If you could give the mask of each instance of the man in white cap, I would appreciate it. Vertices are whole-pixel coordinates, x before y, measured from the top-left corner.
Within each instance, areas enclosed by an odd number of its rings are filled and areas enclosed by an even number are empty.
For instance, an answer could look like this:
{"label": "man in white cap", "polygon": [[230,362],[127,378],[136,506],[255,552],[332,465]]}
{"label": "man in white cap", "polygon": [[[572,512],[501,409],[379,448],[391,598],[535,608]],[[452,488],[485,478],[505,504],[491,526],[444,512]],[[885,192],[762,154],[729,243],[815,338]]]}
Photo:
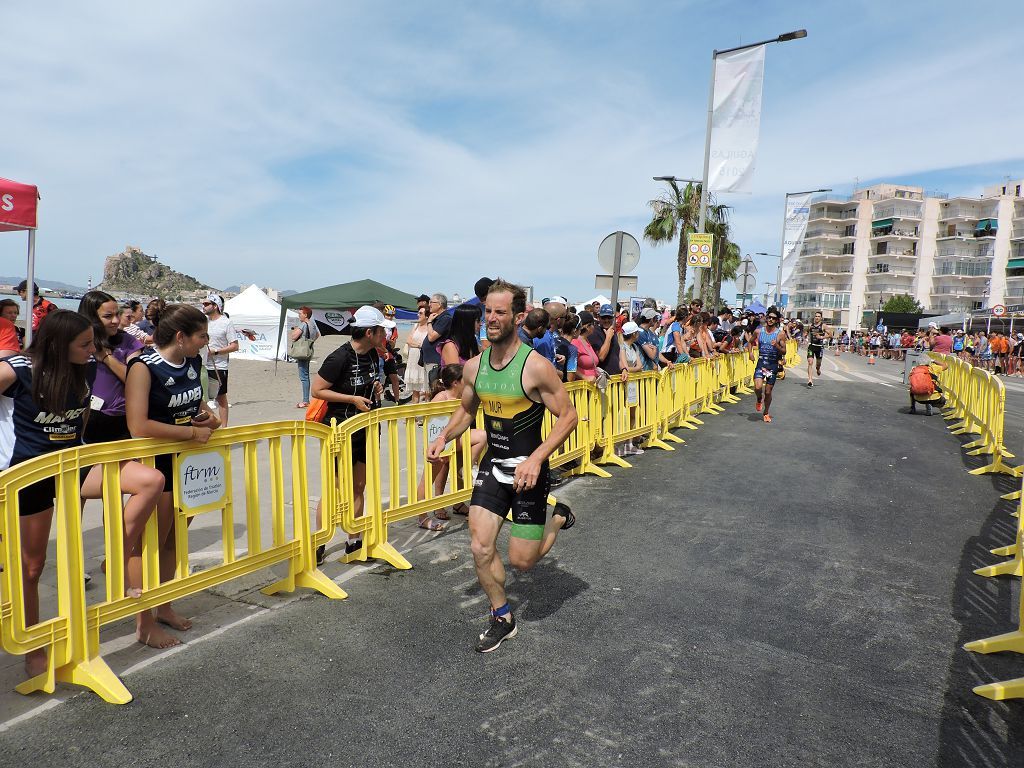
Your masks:
{"label": "man in white cap", "polygon": [[219,383],[215,400],[218,408],[218,416],[222,427],[227,427],[229,413],[228,394],[229,355],[239,348],[235,329],[228,316],[223,314],[223,299],[218,295],[210,293],[202,302],[202,310],[208,319],[209,344],[205,363],[212,390],[215,381]]}
{"label": "man in white cap", "polygon": [[[351,340],[343,344],[325,358],[311,385],[311,396],[326,401],[327,407],[324,423],[330,423],[332,419],[340,423],[354,416],[380,407],[384,378],[394,371],[394,362],[385,360],[378,350],[386,337],[385,317],[380,310],[372,306],[363,306],[357,309],[348,327],[351,331]],[[354,517],[362,517],[367,465],[367,431],[364,429],[351,434],[351,481],[353,485]],[[357,534],[349,534],[345,555],[353,555],[362,549],[362,538]],[[317,564],[324,561],[326,544],[317,549]],[[317,510],[318,528],[322,509],[318,503]]]}

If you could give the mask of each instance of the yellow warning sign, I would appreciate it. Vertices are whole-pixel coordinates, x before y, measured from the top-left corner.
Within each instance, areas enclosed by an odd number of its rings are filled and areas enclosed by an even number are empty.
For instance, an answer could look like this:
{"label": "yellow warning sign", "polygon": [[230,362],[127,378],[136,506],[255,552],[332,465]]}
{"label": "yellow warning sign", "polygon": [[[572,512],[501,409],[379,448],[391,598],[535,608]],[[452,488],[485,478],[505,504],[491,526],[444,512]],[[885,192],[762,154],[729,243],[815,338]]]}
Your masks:
{"label": "yellow warning sign", "polygon": [[690,233],[687,237],[687,263],[689,267],[702,268],[710,267],[713,244],[713,235],[705,233]]}

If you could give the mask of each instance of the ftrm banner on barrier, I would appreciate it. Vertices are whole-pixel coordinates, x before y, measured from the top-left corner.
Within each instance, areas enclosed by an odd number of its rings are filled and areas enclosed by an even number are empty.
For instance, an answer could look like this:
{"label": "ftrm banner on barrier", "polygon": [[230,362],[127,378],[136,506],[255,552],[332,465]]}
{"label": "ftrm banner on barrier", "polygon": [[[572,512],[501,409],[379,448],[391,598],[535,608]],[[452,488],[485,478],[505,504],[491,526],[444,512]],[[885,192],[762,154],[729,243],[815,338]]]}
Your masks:
{"label": "ftrm banner on barrier", "polygon": [[716,56],[714,60],[715,69],[710,161],[708,189],[713,192],[749,192],[756,159],[759,137],[765,45]]}

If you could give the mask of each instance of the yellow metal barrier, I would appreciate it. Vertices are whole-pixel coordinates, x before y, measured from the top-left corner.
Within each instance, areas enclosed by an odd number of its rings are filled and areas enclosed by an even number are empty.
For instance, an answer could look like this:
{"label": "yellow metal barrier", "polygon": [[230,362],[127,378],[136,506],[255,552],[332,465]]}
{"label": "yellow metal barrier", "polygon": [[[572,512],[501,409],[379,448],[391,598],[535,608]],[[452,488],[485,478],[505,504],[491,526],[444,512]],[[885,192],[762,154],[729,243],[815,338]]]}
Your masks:
{"label": "yellow metal barrier", "polygon": [[[263,591],[269,594],[307,586],[335,599],[347,594],[316,568],[316,547],[333,539],[338,527],[363,537],[362,549],[344,558],[348,562],[380,558],[401,569],[411,566],[388,541],[388,524],[449,504],[470,500],[473,477],[470,435],[464,435],[450,452],[450,488],[435,497],[426,448],[457,407],[455,400],[375,410],[330,426],[301,421],[235,427],[217,432],[206,445],[140,440],[72,448],[27,461],[0,473],[0,563],[0,646],[11,655],[46,649],[49,660],[47,671],[17,686],[18,692],[54,691],[57,680],[84,685],[111,703],[126,703],[132,696],[99,655],[100,627],[275,564],[288,563],[288,575]],[[550,459],[551,467],[571,465],[571,472],[610,476],[592,462],[592,451],[602,450],[600,462],[631,466],[614,454],[615,443],[645,435],[648,446],[673,450],[665,441],[680,441],[669,431],[701,425],[693,413],[722,411],[716,401],[734,402],[732,391],[747,392],[753,365],[742,352],[674,367],[672,371],[636,373],[624,381],[614,377],[603,394],[591,382],[574,382],[566,387],[580,418],[575,431]],[[160,454],[174,454],[176,574],[160,584],[156,515],[150,519],[143,537],[143,588],[141,598],[126,596],[120,463],[132,458],[152,467]],[[46,478],[55,478],[57,490],[54,519],[57,526],[57,616],[26,626],[17,491]],[[79,470],[102,464],[106,575],[104,600],[86,603]],[[217,565],[192,573],[189,566],[188,525],[192,518],[209,513],[219,514],[223,556]],[[352,474],[353,442],[365,433],[367,461],[363,507],[357,507]],[[323,522],[314,530],[310,518],[309,441],[316,445]],[[244,551],[236,545],[234,476],[242,474],[246,538]],[[269,543],[264,541],[263,513],[270,515]],[[261,477],[270,487],[261,497]],[[545,430],[555,421],[548,413]]]}
{"label": "yellow metal barrier", "polygon": [[[133,697],[99,655],[99,633],[102,626],[275,564],[288,563],[288,576],[265,590],[268,594],[307,586],[333,598],[345,598],[345,592],[316,568],[308,508],[307,438],[318,441],[322,492],[327,499],[334,484],[329,453],[330,429],[322,425],[296,421],[236,427],[217,432],[206,445],[137,440],[72,448],[32,459],[0,473],[0,500],[5,568],[0,576],[0,644],[7,653],[22,654],[45,648],[49,657],[47,671],[16,686],[19,692],[54,691],[57,680],[88,687],[110,703],[127,703]],[[143,538],[143,593],[138,599],[125,595],[122,496],[120,486],[120,463],[131,457],[151,466],[156,455],[174,453],[176,576],[160,584],[156,514],[149,520]],[[57,616],[27,627],[24,611],[18,491],[46,477],[55,479]],[[102,464],[106,568],[106,591],[102,602],[86,604],[79,469]],[[192,517],[213,512],[221,516],[223,562],[195,573],[189,571],[187,525]],[[246,552],[238,552],[235,543],[235,504],[232,482],[232,448],[241,448],[245,488]],[[269,465],[271,545],[263,544],[257,445],[266,443]],[[286,475],[290,475],[291,511],[286,506]]]}
{"label": "yellow metal barrier", "polygon": [[[398,569],[409,569],[411,565],[388,540],[388,525],[448,505],[469,502],[474,480],[470,435],[467,431],[449,450],[449,482],[443,495],[433,495],[433,468],[426,458],[427,447],[441,431],[457,408],[459,402],[452,400],[379,409],[352,417],[334,428],[340,449],[337,458],[340,485],[333,520],[347,532],[361,535],[362,548],[344,558],[344,562],[361,562],[371,558],[382,559]],[[597,392],[591,383],[580,381],[567,384],[566,389],[579,417],[576,429],[548,461],[553,468],[576,462],[571,474],[589,473],[605,477],[611,476],[591,462],[591,453],[597,442],[592,433]],[[352,438],[364,430],[366,435],[366,483],[362,511],[356,509],[350,470]],[[547,435],[555,420],[548,411],[542,433]],[[316,543],[323,543],[330,539],[326,530]],[[476,429],[483,426],[478,418]],[[422,492],[419,483],[423,474]]]}
{"label": "yellow metal barrier", "polygon": [[[1018,629],[1012,632],[964,644],[965,650],[984,654],[1003,651],[1011,651],[1024,654],[1024,592],[1022,592],[1018,609]],[[1024,502],[1018,504],[1017,514],[1018,520],[1016,539],[1015,543],[1008,547],[992,549],[993,554],[1013,554],[1012,559],[998,565],[976,570],[975,573],[986,576],[1022,574],[1021,553],[1024,546]],[[992,683],[975,687],[973,691],[977,694],[995,700],[1003,700],[1013,698],[1024,698],[1024,677],[1011,680]]]}
{"label": "yellow metal barrier", "polygon": [[990,464],[971,470],[971,474],[1001,473],[1021,477],[1024,467],[1013,467],[1004,463],[1003,459],[1014,457],[1004,446],[1005,388],[1000,379],[987,371],[977,368],[953,356],[929,353],[932,358],[943,361],[947,367],[939,375],[939,384],[947,399],[945,419],[956,422],[949,427],[952,434],[977,434],[980,438],[962,446],[971,455],[993,455],[993,460]]}
{"label": "yellow metal barrier", "polygon": [[793,339],[787,339],[786,346],[786,352],[784,360],[784,364],[786,368],[791,368],[799,366],[801,361],[799,353],[799,349],[798,342]]}
{"label": "yellow metal barrier", "polygon": [[675,450],[659,437],[660,414],[658,396],[659,373],[650,371],[630,374],[625,381],[616,376],[610,377],[603,396],[606,404],[600,438],[603,451],[598,463],[629,467],[633,466],[615,454],[615,443],[646,435],[648,446],[669,450]]}

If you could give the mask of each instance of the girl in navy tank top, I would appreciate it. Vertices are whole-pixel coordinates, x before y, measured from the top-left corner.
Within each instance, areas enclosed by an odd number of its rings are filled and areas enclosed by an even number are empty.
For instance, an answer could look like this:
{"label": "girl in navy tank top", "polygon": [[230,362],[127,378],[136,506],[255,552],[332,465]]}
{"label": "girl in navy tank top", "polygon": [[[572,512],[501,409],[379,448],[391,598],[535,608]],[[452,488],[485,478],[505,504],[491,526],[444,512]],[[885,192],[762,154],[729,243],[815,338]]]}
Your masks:
{"label": "girl in navy tank top", "polygon": [[[203,445],[221,423],[203,402],[199,351],[208,344],[207,318],[198,308],[177,304],[167,306],[160,315],[154,334],[154,348],[129,362],[125,396],[128,426],[133,438],[153,438],[172,441],[194,441]],[[156,467],[164,476],[164,487],[157,504],[159,529],[161,583],[174,578],[176,562],[175,549],[173,496],[173,460],[171,455],[161,455],[156,458]],[[168,603],[157,608],[156,620],[180,632],[192,627],[191,621],[177,614]],[[160,631],[168,644],[179,644],[177,639]]]}
{"label": "girl in navy tank top", "polygon": [[[31,346],[26,352],[0,361],[0,469],[49,453],[81,445],[96,368],[93,328],[88,320],[77,313],[56,309],[41,323]],[[54,478],[43,479],[19,491],[18,498],[25,619],[29,626],[39,622],[38,583],[44,568],[56,493]],[[125,508],[125,549],[129,578],[128,596],[142,584],[137,551],[142,532],[162,486],[162,477],[134,462],[124,462],[122,475],[123,491],[133,494]],[[83,471],[82,497],[96,499],[101,497],[102,470],[99,466]],[[26,655],[25,665],[30,678],[47,671],[46,650],[38,650]],[[130,568],[133,553],[137,568]]]}

